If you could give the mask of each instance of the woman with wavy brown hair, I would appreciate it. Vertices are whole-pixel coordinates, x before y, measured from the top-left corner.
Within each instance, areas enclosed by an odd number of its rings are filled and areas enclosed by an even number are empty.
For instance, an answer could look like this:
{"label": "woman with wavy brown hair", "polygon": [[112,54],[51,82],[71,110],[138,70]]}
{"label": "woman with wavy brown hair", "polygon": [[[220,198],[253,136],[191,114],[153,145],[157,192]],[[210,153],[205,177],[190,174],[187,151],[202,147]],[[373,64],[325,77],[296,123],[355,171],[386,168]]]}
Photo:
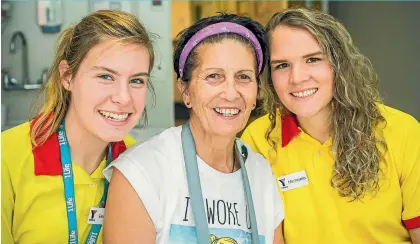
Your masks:
{"label": "woman with wavy brown hair", "polygon": [[284,236],[287,243],[420,243],[420,124],[412,116],[382,104],[377,87],[378,78],[370,61],[359,51],[345,27],[330,15],[315,10],[297,9],[288,9],[273,16],[267,27],[270,52],[268,79],[262,82],[265,115],[252,123],[243,133],[242,139],[269,160],[276,175],[285,206]]}

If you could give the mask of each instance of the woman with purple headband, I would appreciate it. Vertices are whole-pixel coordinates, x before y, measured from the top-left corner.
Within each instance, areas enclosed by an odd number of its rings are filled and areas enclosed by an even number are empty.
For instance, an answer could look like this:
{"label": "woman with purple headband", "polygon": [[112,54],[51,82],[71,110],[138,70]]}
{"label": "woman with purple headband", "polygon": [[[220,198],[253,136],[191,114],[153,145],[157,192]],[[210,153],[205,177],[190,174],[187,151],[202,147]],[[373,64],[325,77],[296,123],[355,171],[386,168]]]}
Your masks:
{"label": "woman with purple headband", "polygon": [[271,243],[283,243],[282,230],[282,222],[284,218],[283,206],[274,177],[267,161],[259,154],[254,153],[249,147],[241,142],[236,136],[246,125],[251,112],[255,107],[259,84],[259,76],[263,70],[267,60],[267,47],[263,27],[258,23],[248,18],[230,14],[222,14],[200,20],[182,32],[174,54],[174,67],[178,80],[178,86],[185,104],[190,109],[190,119],[185,125],[168,129],[153,138],[134,147],[122,155],[103,172],[110,182],[109,194],[104,225],[104,243],[140,243],[144,244],[161,243],[169,244],[186,243],[214,244],[219,243],[250,243],[254,244]]}

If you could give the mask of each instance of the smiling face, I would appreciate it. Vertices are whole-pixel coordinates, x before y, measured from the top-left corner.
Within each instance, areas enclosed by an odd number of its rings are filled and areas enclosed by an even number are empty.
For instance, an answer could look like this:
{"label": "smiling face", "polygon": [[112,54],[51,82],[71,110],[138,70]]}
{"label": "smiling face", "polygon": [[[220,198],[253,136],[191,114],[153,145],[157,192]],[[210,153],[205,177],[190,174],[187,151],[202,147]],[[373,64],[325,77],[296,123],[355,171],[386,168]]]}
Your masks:
{"label": "smiling face", "polygon": [[191,122],[200,121],[197,124],[208,134],[222,136],[234,136],[245,127],[249,118],[251,112],[255,105],[256,101],[258,87],[256,78],[255,61],[253,50],[244,44],[238,41],[226,39],[218,43],[210,44],[204,44],[197,49],[199,63],[198,67],[193,70],[191,82],[187,88],[180,84],[181,93],[185,88],[184,97],[185,102],[191,109]]}
{"label": "smiling face", "polygon": [[[84,58],[75,76],[62,78],[63,86],[70,91],[71,96],[68,114],[78,122],[80,128],[105,142],[111,142],[123,140],[139,120],[143,112],[146,102],[148,74],[149,70],[149,53],[146,47],[136,44],[130,44],[118,42],[114,39],[109,38],[94,46],[87,54]],[[66,60],[60,64],[60,73],[63,74],[67,66]]]}
{"label": "smiling face", "polygon": [[310,32],[304,29],[288,27],[284,25],[280,25],[272,32],[270,43],[270,49],[272,77],[273,84],[277,94],[285,107],[299,118],[311,118],[318,115],[327,116],[330,112],[330,104],[332,100],[334,91],[334,73],[331,65],[322,50],[318,42]]}

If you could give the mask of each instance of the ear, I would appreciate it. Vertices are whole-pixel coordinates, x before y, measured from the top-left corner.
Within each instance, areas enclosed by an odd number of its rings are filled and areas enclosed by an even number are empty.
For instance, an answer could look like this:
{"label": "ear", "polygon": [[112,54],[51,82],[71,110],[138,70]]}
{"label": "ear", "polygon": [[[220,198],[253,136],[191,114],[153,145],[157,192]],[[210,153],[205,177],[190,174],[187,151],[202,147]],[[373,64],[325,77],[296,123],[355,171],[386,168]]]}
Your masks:
{"label": "ear", "polygon": [[177,82],[177,86],[180,93],[183,99],[184,103],[187,106],[185,107],[191,108],[190,100],[190,96],[188,91],[187,84],[183,81],[180,79],[178,79]]}
{"label": "ear", "polygon": [[71,85],[70,87],[71,81],[71,76],[69,73],[69,66],[67,60],[63,60],[59,63],[58,70],[59,68],[60,79],[63,86],[66,90],[71,91]]}

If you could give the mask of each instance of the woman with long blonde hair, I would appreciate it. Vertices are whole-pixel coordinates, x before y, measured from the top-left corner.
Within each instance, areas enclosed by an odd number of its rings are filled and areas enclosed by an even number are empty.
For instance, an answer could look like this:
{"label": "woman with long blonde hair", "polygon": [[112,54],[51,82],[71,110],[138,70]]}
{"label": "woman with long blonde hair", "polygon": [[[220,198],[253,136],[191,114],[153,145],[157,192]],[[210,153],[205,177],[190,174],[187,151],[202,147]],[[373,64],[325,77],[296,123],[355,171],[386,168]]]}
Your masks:
{"label": "woman with long blonde hair", "polygon": [[152,87],[149,80],[154,61],[154,55],[151,36],[135,16],[121,11],[103,11],[93,12],[85,17],[77,24],[65,30],[58,39],[57,52],[43,91],[45,100],[38,115],[32,120],[2,133],[2,243],[102,243],[101,231],[108,186],[102,172],[107,165],[135,141],[127,135],[145,113],[145,108],[147,89]]}
{"label": "woman with long blonde hair", "polygon": [[330,15],[316,10],[288,9],[273,16],[267,26],[270,54],[268,79],[262,82],[265,115],[254,122],[243,132],[242,139],[269,160],[276,175],[285,206],[284,236],[287,243],[420,243],[420,125],[414,117],[382,104],[378,89],[378,78],[370,61],[359,51],[345,27]]}

